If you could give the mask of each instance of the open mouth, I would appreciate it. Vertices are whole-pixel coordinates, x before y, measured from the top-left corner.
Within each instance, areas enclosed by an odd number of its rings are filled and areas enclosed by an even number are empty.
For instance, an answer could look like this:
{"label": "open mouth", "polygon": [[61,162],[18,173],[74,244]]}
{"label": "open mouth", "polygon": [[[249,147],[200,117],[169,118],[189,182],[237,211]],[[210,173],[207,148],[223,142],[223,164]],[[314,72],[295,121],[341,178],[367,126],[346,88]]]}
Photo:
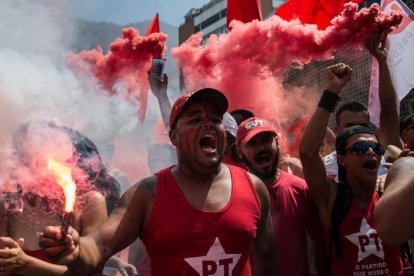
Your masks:
{"label": "open mouth", "polygon": [[216,145],[216,138],[215,136],[210,134],[206,134],[200,139],[199,144],[200,148],[206,151],[211,152],[217,151],[216,150],[217,146]]}
{"label": "open mouth", "polygon": [[255,162],[259,165],[268,165],[272,160],[272,155],[270,153],[266,152],[262,152],[258,154],[257,154],[255,158]]}
{"label": "open mouth", "polygon": [[375,160],[372,160],[365,162],[363,165],[364,168],[370,170],[376,170],[378,167],[378,162]]}

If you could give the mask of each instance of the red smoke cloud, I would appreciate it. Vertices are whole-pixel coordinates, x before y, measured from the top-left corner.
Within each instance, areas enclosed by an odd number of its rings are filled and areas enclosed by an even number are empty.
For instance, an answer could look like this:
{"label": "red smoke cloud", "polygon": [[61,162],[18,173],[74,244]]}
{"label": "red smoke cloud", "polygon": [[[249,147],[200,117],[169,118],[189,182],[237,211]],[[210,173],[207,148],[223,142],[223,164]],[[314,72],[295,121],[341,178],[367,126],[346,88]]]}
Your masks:
{"label": "red smoke cloud", "polygon": [[237,21],[232,22],[232,29],[229,33],[218,36],[214,35],[210,36],[205,45],[201,46],[202,38],[201,34],[195,34],[184,43],[171,51],[184,75],[187,90],[193,90],[205,86],[215,87],[226,94],[230,101],[229,111],[243,107],[250,110],[257,116],[272,120],[279,126],[278,117],[284,117],[293,109],[302,108],[305,102],[309,105],[309,98],[303,99],[296,93],[293,100],[292,93],[286,98],[281,85],[283,74],[292,63],[306,64],[314,60],[326,60],[330,58],[335,50],[344,47],[361,48],[368,37],[379,30],[390,30],[399,24],[403,16],[397,12],[385,13],[375,4],[358,12],[358,4],[349,3],[345,5],[343,13],[332,20],[332,25],[324,30],[318,30],[316,25],[305,25],[297,21],[287,22],[276,16],[272,17],[265,21],[256,21],[245,24]]}
{"label": "red smoke cloud", "polygon": [[104,88],[111,95],[121,93],[129,100],[137,103],[138,113],[139,118],[142,122],[145,116],[149,86],[147,79],[147,72],[151,65],[151,61],[152,57],[161,57],[166,49],[166,45],[167,35],[163,33],[154,33],[147,36],[140,36],[138,30],[131,28],[126,28],[122,30],[122,38],[118,38],[110,45],[108,54],[104,54],[102,48],[98,47],[93,50],[86,50],[79,53],[69,53],[67,56],[67,62],[72,69],[79,75],[91,75],[94,80],[101,82]]}
{"label": "red smoke cloud", "polygon": [[[347,46],[356,48],[362,46],[366,38],[380,29],[389,30],[401,23],[402,17],[400,12],[383,13],[377,4],[373,4],[369,9],[365,8],[358,12],[358,5],[353,3],[347,3],[342,15],[334,18],[330,27],[322,31],[317,29],[315,25],[305,25],[297,21],[287,22],[276,16],[264,21],[256,21],[245,24],[234,20],[232,32],[218,36],[212,35],[208,40],[205,46],[201,46],[201,34],[195,34],[186,42],[179,47],[172,49],[172,54],[178,61],[179,67],[183,69],[185,80],[189,89],[194,89],[203,79],[206,84],[220,86],[229,81],[233,82],[238,81],[245,75],[240,75],[240,70],[254,77],[272,75],[280,78],[285,69],[293,62],[307,63],[313,60],[325,60],[331,57],[334,50]],[[228,79],[227,76],[241,76],[234,79]]]}

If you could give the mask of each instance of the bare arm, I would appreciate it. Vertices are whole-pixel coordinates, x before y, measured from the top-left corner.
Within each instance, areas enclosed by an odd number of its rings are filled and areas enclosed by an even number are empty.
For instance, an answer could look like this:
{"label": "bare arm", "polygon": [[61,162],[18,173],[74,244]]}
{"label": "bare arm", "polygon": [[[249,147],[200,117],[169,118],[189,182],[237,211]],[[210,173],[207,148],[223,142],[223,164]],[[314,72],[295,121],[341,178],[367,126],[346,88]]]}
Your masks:
{"label": "bare arm", "polygon": [[274,239],[272,225],[269,210],[270,200],[269,195],[267,189],[261,180],[251,174],[250,175],[254,182],[261,207],[261,219],[258,226],[256,238],[254,242],[255,259],[255,263],[256,275],[273,275],[271,276],[279,275],[278,270],[279,272],[278,266],[276,248],[276,244]]}
{"label": "bare arm", "polygon": [[24,244],[24,240],[20,239],[16,241],[9,237],[0,237],[0,243],[7,248],[0,249],[0,265],[3,271],[7,271],[24,275],[42,276],[55,275],[63,275],[67,271],[67,267],[62,265],[58,265],[50,263],[44,261],[28,255],[24,252],[22,248]]}
{"label": "bare arm", "polygon": [[385,44],[387,33],[377,33],[367,41],[366,46],[367,48],[377,61],[379,65],[379,92],[380,114],[379,141],[385,148],[389,145],[394,145],[402,149],[403,145],[399,135],[400,134],[399,127],[399,119],[396,101],[396,94],[392,82],[390,73],[387,62],[387,51],[385,47]]}
{"label": "bare arm", "polygon": [[2,200],[0,200],[0,237],[7,236],[8,236],[7,225],[7,218],[6,211],[4,207],[4,201]]}
{"label": "bare arm", "polygon": [[0,275],[11,275],[8,273],[13,272],[25,275],[37,275],[41,276],[54,275],[62,275],[68,270],[66,266],[52,264],[30,256],[25,253],[22,248],[24,244],[24,240],[20,239],[16,241],[10,238],[7,230],[8,216],[5,211],[3,201],[0,201],[0,257],[0,265],[5,272],[4,273],[0,272]]}
{"label": "bare arm", "polygon": [[[329,185],[324,164],[322,158],[319,154],[319,150],[325,136],[330,114],[325,108],[317,107],[306,128],[302,138],[300,149],[300,157],[303,168],[304,177],[308,185],[311,196],[317,206],[320,216],[322,225],[326,231],[331,223],[331,212],[333,207],[333,203],[336,195],[336,190],[334,185]],[[352,72],[351,68],[344,64],[338,64],[327,68],[328,76],[328,85],[327,90],[332,92],[338,94],[344,85],[350,80]]]}
{"label": "bare arm", "polygon": [[[105,198],[100,192],[96,191],[91,191],[84,194],[80,199],[82,208],[80,217],[81,225],[81,236],[87,235],[91,233],[98,227],[108,218]],[[108,260],[105,264],[105,266],[109,266],[118,269],[121,275],[137,275],[136,267],[122,260],[119,256],[113,255]]]}
{"label": "bare arm", "polygon": [[134,265],[130,264],[119,257],[115,255],[114,255],[106,262],[105,266],[106,266],[112,267],[118,269],[120,274],[124,276],[124,275],[128,276],[129,275],[138,275],[138,273],[136,268]]}
{"label": "bare arm", "polygon": [[[24,240],[20,238],[18,242],[9,237],[6,229],[7,221],[5,220],[8,216],[1,216],[1,227],[0,227],[2,235],[1,242],[8,248],[1,249],[0,256],[5,256],[0,259],[0,264],[4,270],[15,272],[25,275],[63,275],[68,270],[66,266],[53,264],[41,260],[28,255],[23,250]],[[84,195],[83,201],[84,203],[83,214],[88,214],[88,218],[84,220],[86,223],[82,229],[88,231],[90,231],[95,228],[107,218],[106,210],[105,199],[100,193],[93,191]],[[2,213],[4,214],[3,206],[2,208]]]}
{"label": "bare arm", "polygon": [[375,209],[375,220],[377,232],[383,240],[391,244],[397,245],[402,243],[410,238],[414,235],[414,203],[413,199],[414,189],[414,157],[404,157],[397,160],[388,172],[385,185],[385,191]]}
{"label": "bare arm", "polygon": [[150,85],[152,93],[157,97],[163,121],[166,128],[169,128],[169,118],[172,107],[167,95],[168,80],[168,76],[164,72],[164,74],[163,78],[158,78],[148,73],[148,81]]}
{"label": "bare arm", "polygon": [[134,241],[140,233],[144,231],[146,221],[149,215],[156,184],[156,176],[151,176],[136,184],[127,191],[122,197],[116,208],[106,221],[89,235],[84,237],[79,238],[78,234],[74,229],[70,228],[69,233],[64,239],[62,239],[59,227],[48,227],[44,229],[43,236],[41,237],[40,244],[46,254],[60,263],[68,264],[71,275],[88,275],[93,272],[96,268],[101,267],[108,258]]}
{"label": "bare arm", "polygon": [[400,156],[402,152],[403,151],[399,148],[393,145],[388,145],[386,148],[384,156],[384,160],[385,158],[386,162],[391,163],[395,162]]}
{"label": "bare arm", "polygon": [[310,275],[329,275],[328,270],[328,261],[327,254],[323,240],[314,241],[309,235],[307,235],[308,253],[308,258]]}
{"label": "bare arm", "polygon": [[327,127],[325,135],[325,146],[326,154],[328,154],[335,150],[335,144],[336,136],[334,132],[328,127]]}
{"label": "bare arm", "polygon": [[[79,200],[81,208],[80,213],[80,218],[81,228],[80,235],[83,236],[87,235],[91,233],[98,227],[108,218],[105,198],[100,192],[96,191],[91,191],[82,195]],[[136,275],[136,270],[134,266],[130,265],[115,255],[112,255],[108,260],[105,265],[109,264],[113,267],[118,269],[122,275],[128,275],[125,271],[129,270]]]}
{"label": "bare arm", "polygon": [[105,198],[102,194],[97,191],[90,191],[90,192],[83,194],[79,201],[82,203],[80,205],[82,210],[79,211],[81,212],[80,219],[81,226],[80,235],[83,236],[88,235],[105,221],[108,218],[106,205]]}
{"label": "bare arm", "polygon": [[[0,237],[6,237],[8,236],[7,225],[7,220],[6,211],[4,207],[4,203],[3,200],[0,200]],[[9,275],[9,273],[0,271],[0,275]],[[0,250],[4,248],[4,245],[0,244]]]}
{"label": "bare arm", "polygon": [[[17,242],[10,238],[6,239],[8,249],[3,254],[10,256],[5,260],[0,261],[7,261],[6,268],[14,272],[25,275],[62,275],[68,270],[66,266],[53,264],[44,261],[28,255],[22,250],[24,241],[22,239]],[[91,191],[86,193],[79,198],[79,204],[80,208],[75,211],[80,214],[80,219],[81,223],[79,231],[80,231],[82,235],[90,233],[107,218],[107,213],[104,195],[96,191]]]}
{"label": "bare arm", "polygon": [[297,158],[285,155],[283,156],[282,156],[279,164],[279,168],[283,168],[284,165],[287,168],[282,170],[287,171],[290,169],[293,175],[303,178],[303,172],[302,165],[299,159]]}

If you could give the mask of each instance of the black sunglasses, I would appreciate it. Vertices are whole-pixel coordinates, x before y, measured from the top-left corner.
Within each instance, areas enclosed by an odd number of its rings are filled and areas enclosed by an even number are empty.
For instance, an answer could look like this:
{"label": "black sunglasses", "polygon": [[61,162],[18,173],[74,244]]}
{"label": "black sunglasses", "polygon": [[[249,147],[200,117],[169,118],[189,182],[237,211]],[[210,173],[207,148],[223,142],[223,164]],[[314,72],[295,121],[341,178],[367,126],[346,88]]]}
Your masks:
{"label": "black sunglasses", "polygon": [[355,155],[360,155],[364,154],[371,148],[375,154],[382,155],[385,153],[383,146],[381,144],[371,141],[361,141],[352,145],[350,148],[346,149],[347,152],[350,152]]}

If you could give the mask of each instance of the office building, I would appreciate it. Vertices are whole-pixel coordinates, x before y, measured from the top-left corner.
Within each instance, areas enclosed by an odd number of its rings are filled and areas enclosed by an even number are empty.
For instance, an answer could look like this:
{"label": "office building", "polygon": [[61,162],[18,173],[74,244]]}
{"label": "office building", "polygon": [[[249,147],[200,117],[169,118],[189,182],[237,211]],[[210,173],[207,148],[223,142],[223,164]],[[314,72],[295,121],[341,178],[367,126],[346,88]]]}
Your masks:
{"label": "office building", "polygon": [[[349,49],[344,49],[335,53],[335,59],[321,62],[313,62],[307,65],[302,69],[297,69],[293,68],[287,71],[283,84],[288,89],[291,87],[301,87],[312,88],[313,91],[323,89],[326,85],[326,74],[324,68],[332,64],[340,62],[348,64],[353,68],[357,69],[358,73],[354,74],[352,82],[346,87],[342,93],[342,101],[357,100],[367,105],[371,70],[371,57],[368,51],[356,51]],[[179,28],[179,44],[184,43],[193,33],[202,32],[204,40],[212,34],[220,34],[226,32],[226,10],[227,0],[212,0],[201,8],[192,8],[185,16],[185,21]],[[273,15],[276,8],[285,2],[284,1],[270,0],[262,0],[261,5],[263,17],[267,18]],[[401,118],[414,113],[414,93],[413,89],[401,103]],[[402,0],[412,11],[414,7],[414,0]],[[335,124],[334,118],[331,118],[329,125],[333,128]],[[379,1],[369,0],[365,2],[368,5]],[[180,81],[180,87],[183,87],[183,80],[181,76]]]}
{"label": "office building", "polygon": [[[204,40],[212,34],[219,34],[227,32],[226,22],[227,0],[212,0],[200,8],[192,8],[185,16],[185,21],[179,28],[179,45],[185,41],[193,34],[199,32],[203,33]],[[285,1],[280,0],[261,0],[261,4],[262,14],[264,18],[267,18],[274,14],[275,9]]]}

